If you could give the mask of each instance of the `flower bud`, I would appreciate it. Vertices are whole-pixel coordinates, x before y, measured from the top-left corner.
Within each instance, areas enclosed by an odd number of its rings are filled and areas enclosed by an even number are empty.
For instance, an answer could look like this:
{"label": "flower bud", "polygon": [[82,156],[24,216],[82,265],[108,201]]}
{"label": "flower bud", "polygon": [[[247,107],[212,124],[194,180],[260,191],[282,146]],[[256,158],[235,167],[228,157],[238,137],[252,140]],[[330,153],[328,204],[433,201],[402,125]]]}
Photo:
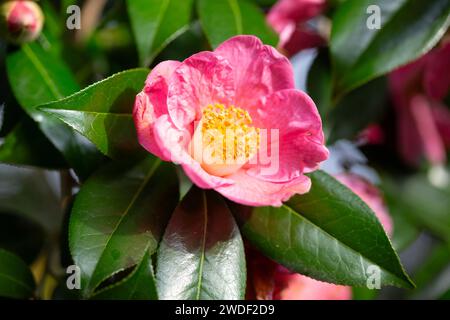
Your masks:
{"label": "flower bud", "polygon": [[7,0],[0,3],[0,33],[9,41],[16,44],[21,44],[35,40],[40,34],[44,20],[44,16],[41,9],[38,4],[32,1],[24,0]]}

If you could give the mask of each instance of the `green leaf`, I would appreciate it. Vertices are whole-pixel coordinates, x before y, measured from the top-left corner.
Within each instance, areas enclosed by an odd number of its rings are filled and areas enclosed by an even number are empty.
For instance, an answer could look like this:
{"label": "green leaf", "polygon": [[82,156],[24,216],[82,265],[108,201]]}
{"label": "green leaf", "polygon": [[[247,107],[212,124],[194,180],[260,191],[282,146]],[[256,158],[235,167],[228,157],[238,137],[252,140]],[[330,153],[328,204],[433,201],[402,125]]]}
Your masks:
{"label": "green leaf", "polygon": [[316,171],[310,175],[312,186],[310,193],[300,196],[295,196],[280,208],[270,207],[250,208],[236,205],[232,206],[244,235],[267,256],[296,272],[324,281],[345,285],[358,286],[365,286],[371,273],[368,268],[372,265],[379,268],[381,277],[380,281],[381,285],[392,285],[409,288],[415,287],[405,272],[380,223],[374,214],[365,203],[346,187],[324,172]]}
{"label": "green leaf", "polygon": [[59,191],[55,189],[55,182],[58,178],[58,173],[54,172],[45,172],[41,170],[33,168],[18,167],[4,164],[0,164],[0,210],[17,213],[25,216],[45,228],[45,231],[55,235],[59,232],[62,220],[61,201]]}
{"label": "green leaf", "polygon": [[156,272],[158,293],[160,299],[190,300],[217,299],[244,299],[246,281],[245,258],[242,239],[234,219],[225,203],[218,194],[211,191],[204,191],[193,187],[184,198],[174,213],[165,232],[158,251]]}
{"label": "green leaf", "polygon": [[148,252],[147,252],[139,264],[138,264],[130,275],[121,281],[114,285],[101,290],[97,294],[93,296],[93,299],[100,300],[157,300],[156,283],[154,276],[151,257]]}
{"label": "green leaf", "polygon": [[101,160],[95,148],[86,139],[69,128],[60,121],[38,110],[36,106],[60,99],[73,93],[79,89],[69,69],[57,58],[45,51],[37,43],[31,43],[12,53],[7,56],[7,70],[10,83],[16,98],[24,109],[38,124],[40,128],[57,149],[62,152],[71,167],[75,168],[78,174],[83,177],[87,176],[95,165]]}
{"label": "green leaf", "polygon": [[149,70],[145,69],[134,69],[118,73],[108,78],[94,84],[64,99],[41,106],[39,109],[53,115],[61,120],[91,141],[101,152],[113,158],[123,158],[143,150],[137,140],[132,114],[135,97],[142,89]]}
{"label": "green leaf", "polygon": [[141,66],[148,66],[160,51],[168,44],[187,29],[191,18],[193,5],[193,0],[127,0],[127,7],[138,49],[139,57]]}
{"label": "green leaf", "polygon": [[84,296],[89,297],[100,284],[114,274],[138,264],[143,258],[146,252],[154,253],[167,222],[177,203],[179,197],[177,179],[175,168],[170,163],[163,163],[158,159],[150,157],[134,165],[123,163],[118,164],[113,163],[103,168],[97,172],[85,182],[76,198],[71,215],[69,229],[69,244],[74,262],[81,268],[81,284]]}
{"label": "green leaf", "polygon": [[19,299],[25,299],[31,297],[35,288],[35,284],[33,276],[27,265],[18,257],[0,248],[0,297]]}
{"label": "green leaf", "polygon": [[215,48],[223,42],[231,37],[242,34],[249,34],[257,36],[266,44],[276,46],[278,42],[278,38],[276,34],[265,21],[265,17],[262,11],[254,4],[246,0],[225,0],[221,1],[213,0],[198,0],[198,14],[205,33],[212,47]]}
{"label": "green leaf", "polygon": [[67,167],[67,165],[64,159],[59,152],[48,140],[39,129],[35,123],[26,117],[24,117],[4,139],[4,140],[0,145],[0,162],[15,165],[33,166],[51,169],[59,169]]}
{"label": "green leaf", "polygon": [[[335,81],[335,90],[338,95],[344,94],[354,88],[376,77],[387,73],[396,68],[417,58],[432,48],[444,34],[450,22],[450,2],[446,0],[423,1],[411,0],[379,0],[375,2],[371,0],[349,0],[339,6],[334,16],[331,37],[331,50]],[[381,29],[369,29],[366,24],[370,16],[366,11],[369,6],[375,4],[381,8]]]}

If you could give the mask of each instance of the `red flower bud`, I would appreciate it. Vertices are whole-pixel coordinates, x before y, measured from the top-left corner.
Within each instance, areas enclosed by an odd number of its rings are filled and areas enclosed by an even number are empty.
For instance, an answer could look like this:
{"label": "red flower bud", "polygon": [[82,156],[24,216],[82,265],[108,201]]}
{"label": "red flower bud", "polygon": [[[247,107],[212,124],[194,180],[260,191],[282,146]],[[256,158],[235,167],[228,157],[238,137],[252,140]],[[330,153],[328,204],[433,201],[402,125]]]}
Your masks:
{"label": "red flower bud", "polygon": [[13,43],[20,44],[35,40],[40,34],[44,21],[44,16],[41,9],[38,4],[32,1],[22,0],[8,0],[1,3],[0,8],[0,31],[2,35],[6,37],[6,39]]}

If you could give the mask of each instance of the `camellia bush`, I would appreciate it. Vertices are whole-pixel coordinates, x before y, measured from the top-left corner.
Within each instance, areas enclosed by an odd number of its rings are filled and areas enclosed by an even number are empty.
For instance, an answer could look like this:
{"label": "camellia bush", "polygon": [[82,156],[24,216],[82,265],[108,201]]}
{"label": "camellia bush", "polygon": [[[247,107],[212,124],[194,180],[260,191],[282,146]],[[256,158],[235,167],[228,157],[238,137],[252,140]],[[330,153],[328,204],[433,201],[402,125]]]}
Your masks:
{"label": "camellia bush", "polygon": [[450,144],[450,69],[450,0],[62,0],[8,0],[0,2],[0,297],[16,299],[76,299],[213,300],[391,299],[450,299],[450,179],[448,155]]}

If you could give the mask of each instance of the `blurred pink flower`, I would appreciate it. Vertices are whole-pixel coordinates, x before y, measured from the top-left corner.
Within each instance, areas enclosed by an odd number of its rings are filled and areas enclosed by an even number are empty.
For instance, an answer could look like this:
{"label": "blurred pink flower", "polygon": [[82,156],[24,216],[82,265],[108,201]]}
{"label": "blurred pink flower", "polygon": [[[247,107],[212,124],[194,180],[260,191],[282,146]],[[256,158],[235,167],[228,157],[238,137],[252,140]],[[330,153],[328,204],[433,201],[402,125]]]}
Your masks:
{"label": "blurred pink flower", "polygon": [[[312,171],[329,155],[324,143],[321,120],[314,102],[303,92],[295,89],[292,66],[289,61],[272,47],[264,45],[255,36],[237,36],[226,41],[213,52],[200,52],[183,61],[165,61],[156,66],[148,76],[144,89],[135,99],[134,118],[140,144],[150,152],[164,160],[179,163],[193,182],[201,188],[214,189],[228,198],[242,204],[257,206],[268,205],[279,206],[294,194],[307,192],[310,188],[310,179],[303,174]],[[260,153],[267,154],[268,149],[275,152],[277,157],[271,157],[269,166],[278,170],[271,172],[259,157]],[[230,145],[225,143],[229,138],[229,131],[235,132]],[[267,139],[263,134],[265,130],[269,131]],[[277,133],[273,138],[270,134],[273,130]]]}
{"label": "blurred pink flower", "polygon": [[279,0],[271,9],[267,16],[267,21],[280,36],[279,48],[287,52],[288,55],[292,55],[304,49],[316,47],[324,44],[325,40],[317,32],[307,25],[307,21],[319,15],[326,8],[326,0]]}
{"label": "blurred pink flower", "polygon": [[336,175],[336,179],[353,191],[357,195],[369,206],[376,215],[381,223],[385,230],[388,235],[392,235],[393,227],[393,223],[383,200],[382,196],[377,188],[373,185],[361,177],[354,174],[347,173],[343,174]]}
{"label": "blurred pink flower", "polygon": [[352,296],[351,287],[332,284],[316,280],[300,274],[291,272],[282,266],[265,257],[258,252],[252,249],[248,249],[248,259],[249,276],[247,288],[247,299],[252,300],[349,300]]}
{"label": "blurred pink flower", "polygon": [[429,162],[435,165],[444,163],[446,159],[446,148],[450,147],[450,110],[441,103],[448,93],[450,85],[450,41],[447,41],[417,60],[392,72],[389,76],[390,89],[397,114],[398,142],[401,155],[410,165],[417,166],[424,155]]}
{"label": "blurred pink flower", "polygon": [[290,272],[286,269],[280,266],[279,266],[275,276],[275,282],[276,284],[274,292],[274,299],[277,300],[350,300],[352,296],[352,292],[351,287],[332,284],[316,280],[300,274]]}

